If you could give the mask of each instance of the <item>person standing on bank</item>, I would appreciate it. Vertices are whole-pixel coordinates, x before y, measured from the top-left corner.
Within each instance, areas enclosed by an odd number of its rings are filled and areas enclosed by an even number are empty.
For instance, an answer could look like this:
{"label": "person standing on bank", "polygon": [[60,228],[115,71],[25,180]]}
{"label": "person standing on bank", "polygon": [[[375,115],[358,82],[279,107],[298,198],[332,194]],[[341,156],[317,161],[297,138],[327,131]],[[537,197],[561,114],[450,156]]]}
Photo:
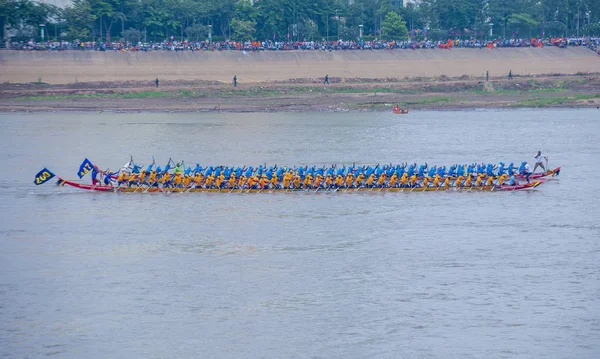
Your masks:
{"label": "person standing on bank", "polygon": [[159,81],[158,77],[157,77],[154,82],[155,82],[155,87],[158,88],[159,86]]}
{"label": "person standing on bank", "polygon": [[509,70],[508,76],[508,80],[512,80],[513,79],[512,70]]}
{"label": "person standing on bank", "polygon": [[233,80],[233,86],[236,87],[237,87],[237,77],[238,76],[234,75]]}
{"label": "person standing on bank", "polygon": [[328,75],[329,74],[326,74],[324,80],[324,84],[329,84]]}
{"label": "person standing on bank", "polygon": [[542,168],[545,173],[546,169],[543,163],[544,158],[547,164],[548,158],[548,157],[543,155],[539,150],[537,154],[535,157],[536,162],[534,168],[533,167],[533,172],[534,174],[538,166]]}

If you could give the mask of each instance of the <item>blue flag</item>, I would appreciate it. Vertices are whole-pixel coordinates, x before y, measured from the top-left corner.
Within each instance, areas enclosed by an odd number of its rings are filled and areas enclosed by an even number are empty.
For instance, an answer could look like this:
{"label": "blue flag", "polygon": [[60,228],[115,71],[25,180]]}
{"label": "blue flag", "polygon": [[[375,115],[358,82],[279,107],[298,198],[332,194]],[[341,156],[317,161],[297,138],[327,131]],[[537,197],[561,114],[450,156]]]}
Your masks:
{"label": "blue flag", "polygon": [[78,173],[79,178],[83,178],[88,172],[92,170],[93,166],[93,165],[86,157],[80,166]]}
{"label": "blue flag", "polygon": [[51,171],[46,168],[45,168],[36,174],[34,181],[34,184],[39,185],[40,185],[46,182],[55,176]]}

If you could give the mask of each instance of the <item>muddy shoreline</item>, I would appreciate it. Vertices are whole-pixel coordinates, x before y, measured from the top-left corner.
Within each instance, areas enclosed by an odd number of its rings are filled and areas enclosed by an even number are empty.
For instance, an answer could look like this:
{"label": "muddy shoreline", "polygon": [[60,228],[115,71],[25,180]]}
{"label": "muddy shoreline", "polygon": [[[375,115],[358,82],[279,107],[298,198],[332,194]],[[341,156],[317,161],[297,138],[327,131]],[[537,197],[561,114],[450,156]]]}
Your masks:
{"label": "muddy shoreline", "polygon": [[552,74],[531,76],[516,76],[511,80],[496,77],[488,80],[466,76],[450,78],[444,76],[428,78],[419,77],[399,79],[391,78],[344,78],[330,77],[330,84],[323,84],[320,78],[297,78],[284,81],[276,81],[247,84],[242,83],[237,87],[217,81],[161,81],[157,89],[151,81],[125,81],[93,82],[65,84],[27,83],[22,84],[8,83],[0,84],[0,112],[23,111],[35,112],[54,111],[173,112],[298,112],[389,111],[397,104],[411,110],[454,110],[500,108],[573,107],[600,107],[600,73],[587,74],[565,75]]}

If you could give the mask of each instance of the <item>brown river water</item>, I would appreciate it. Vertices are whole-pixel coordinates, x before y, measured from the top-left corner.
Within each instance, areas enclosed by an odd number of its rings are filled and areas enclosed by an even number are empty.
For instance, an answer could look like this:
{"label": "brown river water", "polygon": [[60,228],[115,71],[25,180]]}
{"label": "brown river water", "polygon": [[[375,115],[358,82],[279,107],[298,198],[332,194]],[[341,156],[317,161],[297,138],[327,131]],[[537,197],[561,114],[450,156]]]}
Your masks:
{"label": "brown river water", "polygon": [[[441,358],[600,358],[600,196],[596,185],[600,129],[599,110],[547,110],[416,112],[403,116],[381,113],[172,114],[151,113],[0,113],[0,211],[0,356],[10,358],[58,357],[63,358]],[[278,165],[366,164],[410,162],[437,164],[532,161],[537,149],[549,156],[551,167],[563,166],[559,179],[545,183],[534,191],[507,193],[470,193],[448,192],[418,193],[132,194],[94,193],[32,183],[34,174],[45,166],[64,178],[75,178],[80,162],[86,157],[103,168],[118,169],[133,155],[138,163],[148,164],[153,154],[161,166],[171,157],[191,164]]]}

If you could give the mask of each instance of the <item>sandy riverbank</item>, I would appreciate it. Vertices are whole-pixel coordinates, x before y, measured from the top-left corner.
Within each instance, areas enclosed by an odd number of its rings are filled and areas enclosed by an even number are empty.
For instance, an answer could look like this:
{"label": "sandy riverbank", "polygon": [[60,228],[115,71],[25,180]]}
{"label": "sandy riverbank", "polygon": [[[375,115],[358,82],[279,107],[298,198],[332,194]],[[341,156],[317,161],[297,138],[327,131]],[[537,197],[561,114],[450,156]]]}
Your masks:
{"label": "sandy riverbank", "polygon": [[339,82],[326,85],[312,79],[297,79],[293,82],[275,82],[241,85],[236,88],[218,83],[186,81],[166,81],[157,89],[149,82],[97,82],[60,85],[38,84],[4,84],[0,90],[0,111],[119,111],[123,112],[154,111],[203,112],[221,111],[244,112],[305,111],[349,111],[390,110],[397,103],[412,110],[425,109],[457,109],[535,107],[600,107],[600,74],[562,75],[527,77],[518,76],[511,80],[495,78],[487,82],[467,77],[455,78],[415,78],[399,81],[391,79],[334,79]]}

